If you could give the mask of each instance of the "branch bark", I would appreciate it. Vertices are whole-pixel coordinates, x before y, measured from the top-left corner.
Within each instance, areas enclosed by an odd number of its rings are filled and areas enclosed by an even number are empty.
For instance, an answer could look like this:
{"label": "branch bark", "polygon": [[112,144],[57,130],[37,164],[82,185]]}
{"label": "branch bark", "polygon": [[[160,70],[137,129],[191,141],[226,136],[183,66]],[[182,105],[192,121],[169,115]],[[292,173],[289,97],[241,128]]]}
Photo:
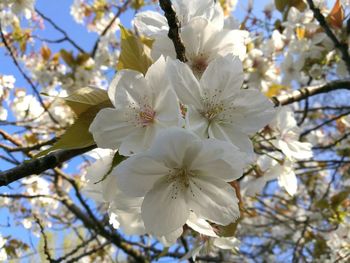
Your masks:
{"label": "branch bark", "polygon": [[319,94],[326,93],[336,90],[344,89],[345,90],[350,90],[350,79],[345,79],[341,80],[338,80],[330,82],[325,84],[313,86],[305,87],[294,91],[288,94],[272,97],[272,100],[275,105],[275,106],[286,105],[303,100],[305,99]]}
{"label": "branch bark", "polygon": [[69,160],[84,153],[93,149],[97,146],[93,145],[85,148],[79,149],[65,150],[61,150],[51,153],[44,157],[25,162],[13,168],[6,171],[0,172],[0,187],[9,185],[9,184],[18,180],[34,174],[39,174],[49,169],[52,169]]}
{"label": "branch bark", "polygon": [[185,54],[185,47],[180,36],[180,23],[173,8],[170,0],[160,0],[159,3],[161,8],[164,12],[166,14],[164,14],[168,22],[169,28],[168,36],[172,41],[174,45],[177,57],[181,62],[186,62],[188,61]]}

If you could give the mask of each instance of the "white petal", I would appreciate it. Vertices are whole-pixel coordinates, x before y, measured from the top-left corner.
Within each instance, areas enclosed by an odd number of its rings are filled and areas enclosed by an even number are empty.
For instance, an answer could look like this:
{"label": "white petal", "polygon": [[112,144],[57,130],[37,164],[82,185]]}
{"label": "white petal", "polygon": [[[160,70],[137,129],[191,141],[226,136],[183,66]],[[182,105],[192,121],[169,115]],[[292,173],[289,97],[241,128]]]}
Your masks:
{"label": "white petal", "polygon": [[120,227],[126,235],[141,235],[146,233],[146,230],[140,213],[128,213],[123,211],[115,210],[115,211],[118,216],[118,220],[120,223]]}
{"label": "white petal", "polygon": [[168,57],[168,56],[174,59],[176,58],[176,54],[173,42],[171,41],[167,35],[161,35],[156,37],[155,36],[155,40],[152,46],[151,57],[155,60],[162,56]]}
{"label": "white petal", "polygon": [[218,237],[217,236],[210,224],[205,220],[201,218],[197,217],[195,213],[191,212],[189,218],[186,223],[189,227],[201,234],[208,236],[214,237]]}
{"label": "white petal", "polygon": [[194,212],[198,216],[200,217],[221,225],[227,225],[235,221],[240,215],[238,204],[238,200],[234,189],[227,183],[214,177],[206,176],[196,176],[191,179],[189,189],[187,192],[187,198],[189,206]]}
{"label": "white petal", "polygon": [[226,250],[237,249],[238,247],[240,242],[235,237],[227,238],[222,237],[218,238],[215,238],[213,244],[215,246],[221,249],[228,249]]}
{"label": "white petal", "polygon": [[174,89],[179,99],[183,104],[192,105],[196,107],[197,109],[201,109],[202,107],[200,89],[200,85],[196,78],[193,74],[191,70],[188,65],[177,60],[168,59],[168,75],[169,75],[172,88]]}
{"label": "white petal", "polygon": [[187,149],[192,147],[196,142],[200,142],[200,139],[194,134],[184,129],[173,127],[161,131],[155,139],[153,144],[150,149],[150,153],[155,159],[161,160],[165,163],[167,167],[174,168],[181,167],[184,161],[186,152],[189,150]]}
{"label": "white petal", "polygon": [[280,175],[278,178],[278,182],[281,187],[284,187],[287,192],[292,196],[296,194],[297,190],[297,179],[295,174],[291,169],[288,171],[286,171],[280,174]]}
{"label": "white petal", "polygon": [[143,218],[147,231],[158,236],[164,236],[178,229],[184,225],[189,216],[189,209],[186,203],[184,195],[180,190],[176,196],[174,183],[169,183],[165,177],[156,182],[151,190],[146,195],[141,208]]}
{"label": "white petal", "polygon": [[181,235],[182,235],[183,231],[183,227],[180,227],[180,228],[164,236],[160,237],[158,237],[159,241],[166,247],[169,247],[174,244]]}
{"label": "white petal", "polygon": [[202,147],[201,151],[197,154],[190,167],[191,170],[199,171],[199,174],[215,177],[217,177],[227,182],[235,180],[242,176],[243,172],[243,168],[245,167],[246,163],[244,159],[244,155],[239,151],[237,147],[215,139],[209,139],[202,141]]}
{"label": "white petal", "polygon": [[180,34],[186,49],[186,54],[188,58],[197,57],[200,53],[204,53],[203,48],[206,43],[213,33],[217,32],[217,29],[211,25],[209,21],[202,17],[196,17],[191,20],[189,24],[183,27]]}
{"label": "white petal", "polygon": [[114,109],[108,108],[104,108],[98,113],[89,128],[90,133],[92,133],[95,141],[100,148],[118,149],[120,145],[122,140],[128,135],[134,131],[135,126],[130,124],[126,118],[124,112]]}
{"label": "white petal", "polygon": [[138,31],[141,35],[152,36],[157,34],[166,33],[167,33],[168,29],[168,24],[166,18],[162,15],[160,13],[152,11],[145,11],[139,13],[135,15],[134,23]]}
{"label": "white petal", "polygon": [[205,44],[204,48],[204,52],[212,54],[211,60],[218,55],[223,56],[230,54],[237,56],[242,60],[246,57],[246,47],[245,43],[249,35],[248,31],[238,30],[227,30],[223,30],[218,32],[213,33],[210,38]]}
{"label": "white petal", "polygon": [[153,186],[154,183],[160,178],[170,173],[168,168],[167,168],[161,163],[154,160],[148,156],[143,154],[139,154],[130,157],[117,166],[111,173],[111,175],[117,176],[117,181],[121,190],[126,194],[131,196],[140,197],[144,196]]}
{"label": "white petal", "polygon": [[244,117],[237,120],[232,119],[233,123],[239,125],[240,129],[246,133],[250,134],[256,132],[265,126],[272,121],[276,114],[276,111],[271,101],[264,95],[260,92],[256,90],[240,90],[234,99],[233,106],[237,109],[233,110],[235,111]]}
{"label": "white petal", "polygon": [[120,146],[119,151],[121,155],[125,156],[129,156],[144,151],[149,148],[149,147],[153,141],[156,134],[156,130],[155,125],[148,125],[150,126],[135,128],[137,127],[134,127],[134,131],[128,136],[125,137]]}
{"label": "white petal", "polygon": [[241,151],[247,154],[249,156],[247,156],[250,160],[254,158],[254,154],[253,147],[252,143],[247,135],[238,130],[235,126],[227,124],[220,124],[214,121],[210,124],[208,131],[209,135],[210,138],[214,138],[230,142],[234,145],[238,147]]}
{"label": "white petal", "polygon": [[204,94],[206,98],[213,100],[215,96],[216,100],[220,101],[226,98],[229,98],[235,95],[240,89],[243,83],[244,78],[243,71],[243,67],[241,62],[236,56],[228,55],[224,57],[219,57],[210,62],[208,66],[200,80],[200,84]]}
{"label": "white petal", "polygon": [[124,109],[124,110],[132,105],[137,106],[144,104],[145,100],[151,100],[151,91],[143,75],[137,71],[129,70],[122,70],[117,73],[115,77],[112,81],[109,87],[108,92],[109,97],[112,102],[117,109]]}
{"label": "white petal", "polygon": [[186,127],[195,133],[201,138],[205,139],[209,138],[208,131],[209,124],[208,119],[203,116],[195,107],[191,106],[190,105],[187,109],[186,120]]}

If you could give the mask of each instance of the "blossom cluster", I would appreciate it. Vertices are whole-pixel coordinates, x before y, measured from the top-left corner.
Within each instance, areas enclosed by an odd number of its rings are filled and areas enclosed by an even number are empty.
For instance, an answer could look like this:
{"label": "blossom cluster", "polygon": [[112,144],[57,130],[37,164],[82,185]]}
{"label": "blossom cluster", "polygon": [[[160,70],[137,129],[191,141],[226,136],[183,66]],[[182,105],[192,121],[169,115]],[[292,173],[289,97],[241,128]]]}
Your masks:
{"label": "blossom cluster", "polygon": [[[229,183],[241,177],[246,166],[255,159],[253,144],[250,137],[273,120],[275,112],[272,102],[257,89],[242,89],[244,78],[242,60],[245,56],[248,31],[224,28],[224,15],[220,5],[211,1],[173,1],[174,7],[180,20],[181,29],[180,34],[186,48],[187,63],[176,60],[174,48],[167,36],[168,28],[165,18],[159,14],[151,11],[141,12],[136,17],[134,23],[139,33],[153,38],[152,57],[155,62],[149,68],[145,75],[132,70],[119,70],[109,87],[108,94],[114,108],[105,108],[99,112],[90,126],[90,130],[98,147],[105,149],[100,152],[101,156],[90,168],[87,174],[88,187],[84,190],[98,201],[108,202],[112,222],[114,226],[120,226],[127,234],[139,234],[148,233],[156,236],[166,244],[172,243],[181,235],[185,224],[194,230],[206,235],[203,225],[212,230],[210,236],[218,237],[209,223],[225,226],[236,221],[240,214],[236,191]],[[128,158],[115,167],[111,167],[116,152]]]}

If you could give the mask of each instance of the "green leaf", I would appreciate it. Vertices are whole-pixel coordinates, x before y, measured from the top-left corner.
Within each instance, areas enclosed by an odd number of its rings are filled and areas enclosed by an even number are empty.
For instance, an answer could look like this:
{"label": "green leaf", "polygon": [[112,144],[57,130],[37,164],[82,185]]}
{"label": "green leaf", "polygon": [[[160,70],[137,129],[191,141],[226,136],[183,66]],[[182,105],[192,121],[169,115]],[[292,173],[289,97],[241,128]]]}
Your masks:
{"label": "green leaf", "polygon": [[37,154],[34,158],[37,158],[45,155],[55,150],[64,149],[78,149],[87,147],[95,144],[92,134],[89,132],[89,128],[97,113],[103,108],[108,107],[104,104],[100,104],[92,107],[80,115],[73,125],[70,126],[66,131],[53,146]]}
{"label": "green leaf", "polygon": [[89,59],[90,57],[90,55],[86,53],[81,53],[77,55],[76,60],[76,64],[80,66],[84,65]]}
{"label": "green leaf", "polygon": [[145,2],[144,4],[144,0],[132,0],[131,5],[132,8],[136,10],[140,9],[143,5],[144,7]]}
{"label": "green leaf", "polygon": [[101,89],[90,87],[85,87],[78,90],[67,97],[63,98],[62,98],[65,102],[75,113],[78,116],[92,107],[99,104],[104,105],[106,106],[104,107],[113,107],[113,105],[110,101],[108,95],[106,91]]}
{"label": "green leaf", "polygon": [[331,206],[334,210],[335,209],[345,201],[348,197],[350,193],[350,189],[348,189],[343,191],[342,191],[336,194],[331,197]]}
{"label": "green leaf", "polygon": [[289,1],[287,0],[275,0],[275,5],[277,10],[281,12],[284,12],[285,9],[288,4]]}
{"label": "green leaf", "polygon": [[64,49],[61,49],[60,52],[60,54],[65,63],[71,67],[74,67],[75,65],[75,60],[73,56],[72,52],[69,52]]}
{"label": "green leaf", "polygon": [[140,38],[136,36],[130,31],[126,29],[120,24],[121,36],[121,51],[118,62],[117,67],[118,70],[125,69],[130,69],[135,70],[144,74],[145,74],[152,63],[152,59],[150,57],[150,49],[147,45],[143,44]]}

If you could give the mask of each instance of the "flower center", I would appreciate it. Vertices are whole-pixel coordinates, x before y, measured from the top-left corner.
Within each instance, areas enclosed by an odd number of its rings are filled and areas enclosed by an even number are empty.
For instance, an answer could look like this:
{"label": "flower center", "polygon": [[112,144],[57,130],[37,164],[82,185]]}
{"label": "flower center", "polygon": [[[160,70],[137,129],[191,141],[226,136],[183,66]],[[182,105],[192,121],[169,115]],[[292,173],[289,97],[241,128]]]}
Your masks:
{"label": "flower center", "polygon": [[146,107],[140,111],[139,114],[139,123],[144,127],[154,122],[156,112],[151,108],[150,107]]}
{"label": "flower center", "polygon": [[224,111],[224,107],[223,106],[219,104],[220,105],[213,105],[210,107],[204,112],[202,112],[202,115],[207,119],[210,121],[214,119],[217,115]]}
{"label": "flower center", "polygon": [[201,76],[206,69],[208,65],[208,62],[206,57],[202,54],[200,54],[200,55],[196,57],[191,60],[191,68],[195,75],[200,76]]}
{"label": "flower center", "polygon": [[174,168],[172,173],[170,175],[169,173],[168,181],[171,182],[175,182],[185,188],[188,188],[190,185],[190,177],[194,176],[193,172],[192,172],[185,167],[181,168]]}

